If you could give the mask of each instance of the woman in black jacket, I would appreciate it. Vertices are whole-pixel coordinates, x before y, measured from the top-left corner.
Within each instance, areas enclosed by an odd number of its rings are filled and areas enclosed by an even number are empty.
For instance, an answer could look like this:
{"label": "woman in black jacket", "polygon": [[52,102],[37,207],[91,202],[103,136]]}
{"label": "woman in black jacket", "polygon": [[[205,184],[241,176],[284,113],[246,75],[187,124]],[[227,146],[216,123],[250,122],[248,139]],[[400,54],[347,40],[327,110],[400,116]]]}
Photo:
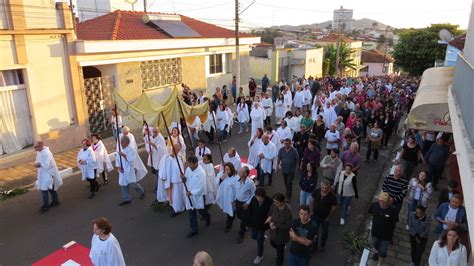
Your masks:
{"label": "woman in black jacket", "polygon": [[257,241],[257,256],[254,261],[254,264],[259,264],[263,259],[263,252],[265,237],[265,231],[269,229],[268,224],[265,224],[268,214],[273,202],[271,198],[267,196],[264,188],[258,187],[255,192],[255,195],[252,199],[248,207],[248,212],[247,217],[248,221],[247,224],[251,229],[251,237]]}

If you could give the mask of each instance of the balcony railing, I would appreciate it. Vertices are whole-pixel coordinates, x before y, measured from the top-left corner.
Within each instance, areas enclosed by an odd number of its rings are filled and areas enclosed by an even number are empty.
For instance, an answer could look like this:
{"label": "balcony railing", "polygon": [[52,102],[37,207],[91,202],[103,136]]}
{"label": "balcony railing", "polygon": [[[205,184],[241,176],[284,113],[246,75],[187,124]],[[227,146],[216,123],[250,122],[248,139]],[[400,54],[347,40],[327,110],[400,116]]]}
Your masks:
{"label": "balcony railing", "polygon": [[473,65],[469,62],[460,53],[456,62],[454,81],[454,90],[458,100],[466,129],[472,146],[474,147],[474,108],[473,104],[474,100],[474,69]]}

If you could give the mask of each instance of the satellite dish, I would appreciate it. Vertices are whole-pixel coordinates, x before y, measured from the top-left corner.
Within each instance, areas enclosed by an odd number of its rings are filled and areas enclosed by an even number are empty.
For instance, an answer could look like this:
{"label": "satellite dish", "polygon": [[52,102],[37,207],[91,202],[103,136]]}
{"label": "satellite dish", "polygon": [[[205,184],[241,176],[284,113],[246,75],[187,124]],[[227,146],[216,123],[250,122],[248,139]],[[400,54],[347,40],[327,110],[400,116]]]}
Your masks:
{"label": "satellite dish", "polygon": [[439,33],[439,38],[443,41],[447,43],[453,39],[452,35],[449,31],[445,29],[441,29]]}

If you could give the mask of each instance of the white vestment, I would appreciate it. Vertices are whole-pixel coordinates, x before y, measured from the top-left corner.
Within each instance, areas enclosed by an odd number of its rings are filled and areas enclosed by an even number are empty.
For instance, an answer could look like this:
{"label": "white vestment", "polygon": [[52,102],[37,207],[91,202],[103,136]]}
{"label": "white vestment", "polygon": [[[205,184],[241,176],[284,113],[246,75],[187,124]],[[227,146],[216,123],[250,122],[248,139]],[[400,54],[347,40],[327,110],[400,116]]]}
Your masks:
{"label": "white vestment", "polygon": [[36,188],[42,191],[46,191],[54,188],[56,192],[63,183],[63,181],[61,177],[57,166],[52,153],[51,152],[48,147],[44,146],[42,150],[37,152],[36,157],[35,163],[40,163],[41,165],[37,170],[37,175]]}
{"label": "white vestment", "polygon": [[228,116],[227,117],[228,124],[227,131],[228,132],[230,132],[233,126],[234,122],[234,115],[232,111],[228,106],[225,111],[226,111]]}
{"label": "white vestment", "polygon": [[[184,187],[182,182],[180,169],[179,168],[175,157],[168,155],[166,155],[162,160],[160,164],[159,178],[157,196],[157,201],[162,202],[168,200],[170,204],[176,213],[184,211],[185,207]],[[183,168],[183,163],[181,159],[182,158],[178,158],[182,170]],[[163,194],[166,194],[166,200],[163,200]]]}
{"label": "white vestment", "polygon": [[261,100],[262,106],[265,111],[266,116],[271,116],[273,112],[273,102],[271,98],[264,98]]}
{"label": "white vestment", "polygon": [[280,127],[277,129],[276,133],[278,136],[281,144],[282,139],[283,140],[288,139],[292,140],[293,136],[293,135],[290,128],[288,126],[284,128]]}
{"label": "white vestment", "polygon": [[150,141],[157,147],[151,146],[153,145],[148,144],[148,136],[145,136],[144,139],[146,149],[149,155],[148,156],[147,164],[148,166],[152,166],[155,170],[159,170],[159,165],[161,161],[162,158],[167,154],[166,143],[163,136],[160,134],[157,136],[150,135]]}
{"label": "white vestment", "polygon": [[[205,205],[204,204],[204,196],[206,195],[207,189],[206,176],[206,172],[198,165],[196,169],[193,170],[189,167],[187,168],[185,173],[186,181],[186,185],[188,190],[191,194],[191,196],[187,198],[186,191],[187,190],[183,190],[183,195],[185,198],[186,210],[199,209],[204,209]],[[192,207],[190,203],[190,199],[192,203]]]}
{"label": "white vestment", "polygon": [[120,245],[118,241],[111,232],[106,240],[101,240],[98,235],[94,234],[92,238],[90,251],[89,256],[94,266],[126,266]]}
{"label": "white vestment", "polygon": [[326,127],[330,128],[329,127],[333,122],[334,124],[337,118],[337,115],[333,107],[326,108],[328,107],[324,106],[324,115],[323,113],[324,118],[324,122],[326,126]]}
{"label": "white vestment", "polygon": [[[281,140],[279,136],[274,129],[271,134],[266,133],[269,138],[269,139],[275,146],[277,153],[279,150],[282,146]],[[276,169],[277,158],[275,155],[275,157],[273,160],[273,169]]]}
{"label": "white vestment", "polygon": [[205,132],[211,132],[211,128],[214,128],[214,117],[215,113],[213,112],[208,112],[208,118],[206,122],[202,124],[202,127]]}
{"label": "white vestment", "polygon": [[[129,132],[126,136],[129,138],[130,142],[128,146],[132,147],[136,150],[138,150],[138,147],[135,138],[133,134]],[[123,133],[120,133],[119,138],[117,142],[120,146],[121,149],[123,149],[123,148],[120,143],[120,139],[121,139],[123,135],[124,137]],[[119,151],[118,146],[117,144],[117,152]]]}
{"label": "white vestment", "polygon": [[[77,165],[81,172],[82,176],[82,181],[84,181],[87,179],[94,179],[94,169],[96,165],[96,160],[94,152],[91,147],[86,148],[85,151],[82,147],[80,150],[77,156]],[[78,162],[81,161],[85,162],[85,164],[82,164]]]}
{"label": "white vestment", "polygon": [[291,130],[293,134],[293,135],[298,132],[300,131],[301,121],[302,117],[301,115],[299,116],[293,116],[290,121],[287,125]]}
{"label": "white vestment", "polygon": [[206,163],[200,162],[199,164],[206,174],[206,186],[205,203],[206,205],[213,204],[215,203],[216,199],[217,188],[215,180],[216,178],[215,169],[212,163],[204,164]]}
{"label": "white vestment", "polygon": [[215,117],[217,125],[217,128],[220,130],[224,130],[225,126],[225,125],[229,123],[228,118],[228,114],[225,110],[223,111],[222,111],[218,109],[216,113],[216,117]]}
{"label": "white vestment", "polygon": [[272,169],[277,166],[272,165],[275,158],[276,158],[277,152],[275,145],[271,142],[269,142],[269,143],[261,145],[259,155],[263,155],[263,157],[260,162],[261,164],[260,166],[263,173],[272,173]]}
{"label": "white vestment", "polygon": [[[178,143],[181,145],[181,149],[178,154],[181,158],[181,159],[186,158],[186,145],[182,135],[178,135],[177,137],[171,136],[171,138],[173,145],[174,145]],[[172,148],[170,139],[168,139],[168,152],[169,154],[173,154],[173,150]]]}
{"label": "white vestment", "polygon": [[97,176],[106,170],[109,172],[113,170],[113,166],[110,159],[105,146],[101,140],[99,140],[96,144],[92,144],[92,148],[94,152],[96,159],[96,164],[95,168],[97,169]]}
{"label": "white vestment", "polygon": [[284,118],[287,111],[287,109],[285,103],[283,98],[283,100],[279,99],[277,99],[275,103],[275,116],[277,119],[281,119]]}
{"label": "white vestment", "polygon": [[139,182],[148,172],[145,166],[141,160],[137,151],[137,150],[130,146],[125,147],[127,148],[122,149],[122,152],[126,154],[126,158],[116,153],[116,167],[123,167],[123,173],[119,172],[119,186],[128,186],[128,184],[133,183]]}
{"label": "white vestment", "polygon": [[217,186],[216,201],[217,204],[223,211],[225,213],[232,217],[234,216],[234,212],[233,203],[235,200],[235,182],[240,177],[236,176],[228,177],[221,181],[220,178],[223,174],[221,171],[217,176],[215,181]]}
{"label": "white vestment", "polygon": [[247,104],[240,104],[240,102],[237,106],[236,110],[237,112],[237,118],[240,123],[243,123],[248,122],[250,117],[248,109]]}
{"label": "white vestment", "polygon": [[224,157],[223,155],[223,160],[224,164],[228,162],[232,163],[236,171],[240,171],[240,170],[242,167],[242,165],[240,157],[236,151],[236,155],[234,157],[230,157],[228,153],[225,153]]}
{"label": "white vestment", "polygon": [[294,104],[296,108],[302,108],[304,104],[305,98],[304,92],[302,91],[298,91],[295,93],[294,100]]}
{"label": "white vestment", "polygon": [[202,162],[203,158],[204,155],[207,154],[211,154],[211,152],[209,148],[208,147],[200,148],[198,145],[195,149],[195,155],[198,159],[199,162]]}
{"label": "white vestment", "polygon": [[311,103],[312,95],[310,90],[308,89],[306,89],[302,92],[304,92],[305,99],[304,104],[306,105],[310,105]]}
{"label": "white vestment", "polygon": [[288,91],[289,92],[284,93],[284,99],[287,111],[290,110],[291,110],[293,100],[292,99],[292,93]]}
{"label": "white vestment", "polygon": [[[248,142],[249,150],[248,164],[251,165],[256,168],[258,165],[260,161],[258,157],[259,152],[263,143],[261,138],[254,137]],[[252,142],[253,140],[253,144]]]}
{"label": "white vestment", "polygon": [[258,108],[254,107],[251,112],[250,114],[251,120],[252,118],[251,129],[252,129],[251,134],[255,134],[258,128],[264,128],[264,119],[266,118],[264,110],[260,107]]}

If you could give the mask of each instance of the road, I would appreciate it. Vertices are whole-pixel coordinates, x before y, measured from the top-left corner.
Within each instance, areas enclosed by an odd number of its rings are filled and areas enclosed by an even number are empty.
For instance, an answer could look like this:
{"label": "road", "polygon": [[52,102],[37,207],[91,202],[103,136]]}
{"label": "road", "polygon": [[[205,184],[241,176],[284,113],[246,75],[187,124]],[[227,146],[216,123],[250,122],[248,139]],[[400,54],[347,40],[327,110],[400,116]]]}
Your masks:
{"label": "road", "polygon": [[[102,187],[96,197],[88,200],[88,186],[77,174],[65,179],[64,184],[59,191],[61,206],[50,209],[46,214],[39,214],[39,208],[41,203],[40,192],[34,191],[0,202],[0,265],[27,265],[53,252],[72,240],[89,247],[92,234],[91,221],[96,217],[105,216],[112,222],[114,235],[119,239],[127,265],[191,265],[194,254],[200,250],[207,250],[214,259],[215,265],[251,265],[256,255],[256,242],[247,234],[242,244],[237,244],[238,220],[235,221],[231,232],[224,233],[225,216],[216,205],[211,208],[212,221],[209,228],[199,221],[200,234],[192,239],[185,239],[190,230],[187,212],[171,218],[168,213],[153,211],[150,207],[156,196],[152,191],[157,180],[149,173],[141,183],[147,192],[145,200],[138,199],[138,195],[131,191],[133,197],[132,204],[121,207],[117,206],[121,199],[116,172],[109,175],[109,184]],[[339,208],[331,217],[328,242],[325,253],[315,253],[310,265],[345,265],[345,261],[348,256],[342,245],[344,233],[356,230],[365,219],[367,206],[372,199],[385,164],[389,155],[388,150],[382,150],[377,162],[364,163],[359,173],[359,200],[352,200],[352,206],[345,226],[339,226]],[[234,133],[228,142],[223,143],[223,152],[233,145],[242,156],[248,156],[247,142],[250,137],[249,133],[238,135],[234,127]],[[264,259],[260,265],[274,265],[276,255],[268,240],[265,244]],[[280,173],[274,179],[272,187],[267,187],[268,195],[285,190]],[[298,173],[294,183],[294,197],[290,203],[295,215],[299,199]],[[211,148],[215,162],[220,163],[218,146],[214,144]]]}

